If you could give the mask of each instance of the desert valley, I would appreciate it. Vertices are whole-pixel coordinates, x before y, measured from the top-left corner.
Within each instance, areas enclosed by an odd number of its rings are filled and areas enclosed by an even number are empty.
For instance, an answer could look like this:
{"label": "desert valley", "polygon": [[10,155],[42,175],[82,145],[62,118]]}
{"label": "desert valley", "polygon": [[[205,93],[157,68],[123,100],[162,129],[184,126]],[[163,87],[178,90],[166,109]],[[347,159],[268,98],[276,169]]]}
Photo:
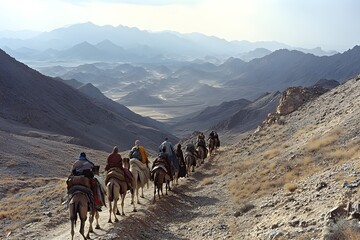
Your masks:
{"label": "desert valley", "polygon": [[[360,45],[342,52],[325,51],[320,48],[305,49],[274,42],[229,41],[200,34],[182,34],[174,32],[155,33],[127,27],[99,26],[89,22],[44,32],[28,39],[0,38],[0,239],[71,239],[67,189],[66,180],[81,151],[85,152],[89,159],[100,166],[100,177],[106,179],[106,158],[117,145],[122,157],[127,157],[136,140],[140,140],[148,152],[150,163],[154,162],[159,152],[159,145],[167,138],[176,146],[181,143],[184,153],[186,144],[196,143],[198,134],[202,131],[207,137],[212,130],[219,134],[221,146],[187,177],[180,178],[168,194],[154,201],[153,182],[144,190],[145,195],[137,206],[137,212],[132,212],[130,191],[125,198],[125,216],[119,216],[119,222],[108,224],[109,208],[104,206],[100,215],[100,228],[89,234],[91,239],[324,239],[360,239],[360,185]],[[80,223],[76,223],[75,239],[83,239],[78,230]]]}

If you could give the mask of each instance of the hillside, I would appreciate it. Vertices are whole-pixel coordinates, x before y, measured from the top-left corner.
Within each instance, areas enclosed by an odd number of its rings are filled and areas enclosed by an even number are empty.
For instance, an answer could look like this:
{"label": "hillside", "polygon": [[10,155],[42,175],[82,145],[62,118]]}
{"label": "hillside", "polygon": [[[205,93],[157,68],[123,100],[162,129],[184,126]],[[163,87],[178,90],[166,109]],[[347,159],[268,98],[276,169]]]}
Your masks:
{"label": "hillside", "polygon": [[272,94],[268,93],[261,96],[253,102],[245,99],[241,99],[233,101],[225,102],[219,105],[208,107],[202,111],[191,114],[179,119],[173,120],[176,122],[172,127],[174,132],[182,136],[190,134],[195,130],[200,131],[206,131],[215,130],[223,133],[227,132],[234,135],[247,132],[247,131],[255,129],[266,117],[269,113],[275,111],[277,105],[278,105],[281,93],[277,92]]}
{"label": "hillside", "polygon": [[[335,234],[342,234],[340,239],[358,239],[359,233],[349,227],[350,221],[338,222],[343,225],[334,225],[326,216],[332,209],[350,201],[354,203],[360,200],[356,185],[351,188],[343,187],[344,182],[357,182],[360,169],[359,127],[360,101],[360,77],[346,82],[330,91],[309,102],[290,114],[283,117],[282,122],[264,126],[255,132],[251,132],[243,139],[239,136],[235,144],[228,145],[226,136],[219,135],[223,145],[215,155],[207,159],[205,164],[195,170],[189,178],[181,179],[179,185],[164,198],[152,205],[152,188],[146,191],[139,212],[131,213],[130,207],[125,208],[128,216],[122,217],[118,224],[106,224],[107,212],[102,212],[100,216],[102,230],[95,230],[94,239],[122,239],[125,235],[127,239],[218,239],[223,238],[246,239],[334,239]],[[53,188],[51,200],[45,210],[52,206],[49,212],[42,213],[34,204],[31,208],[33,217],[26,229],[11,229],[8,224],[3,224],[11,240],[27,236],[43,239],[60,239],[70,237],[69,226],[67,219],[67,210],[55,204],[64,200],[61,188],[61,180],[50,174],[45,187],[42,178],[34,179],[31,184],[24,179],[17,182],[17,187],[40,186],[39,190]],[[2,201],[13,201],[13,188],[4,188]],[[91,159],[104,155],[89,150]],[[36,145],[44,146],[39,142],[34,142],[34,146],[28,149],[34,152]],[[75,153],[77,149],[68,146],[70,156]],[[8,208],[2,204],[1,215],[7,216],[4,210]],[[16,194],[18,205],[26,191],[23,195]],[[12,216],[19,216],[19,210],[15,211]],[[128,196],[125,205],[129,206],[130,199]],[[51,146],[49,140],[41,140]],[[32,146],[32,144],[20,144],[20,146]],[[3,185],[9,181],[5,178]]]}
{"label": "hillside", "polygon": [[0,50],[0,83],[2,108],[0,110],[0,118],[8,124],[6,130],[2,124],[1,130],[5,130],[10,132],[30,136],[33,128],[39,136],[54,135],[65,136],[67,143],[73,143],[97,149],[106,150],[111,149],[114,145],[118,145],[123,150],[131,148],[136,138],[142,140],[144,145],[151,147],[157,147],[160,142],[162,142],[164,135],[168,135],[172,140],[176,138],[152,126],[146,125],[146,121],[140,122],[137,114],[133,114],[137,118],[134,122],[131,116],[123,110],[115,112],[98,105],[75,89],[65,84],[61,81],[45,76],[10,57],[4,52]]}

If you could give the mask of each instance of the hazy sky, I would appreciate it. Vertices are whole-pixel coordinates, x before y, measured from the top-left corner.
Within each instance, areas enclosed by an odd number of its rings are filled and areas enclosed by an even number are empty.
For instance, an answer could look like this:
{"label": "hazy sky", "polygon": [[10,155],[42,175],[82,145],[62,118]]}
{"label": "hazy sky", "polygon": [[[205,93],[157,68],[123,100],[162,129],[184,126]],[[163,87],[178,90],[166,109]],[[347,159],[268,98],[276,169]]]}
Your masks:
{"label": "hazy sky", "polygon": [[115,26],[122,25],[153,31],[172,30],[183,33],[198,32],[230,40],[269,41],[273,40],[299,47],[313,47],[320,46],[327,50],[333,49],[341,51],[346,50],[360,43],[360,33],[359,29],[360,17],[360,0],[354,0],[73,0],[0,0],[0,30],[27,30],[50,31],[57,28],[77,23],[92,22],[98,25],[111,25]]}

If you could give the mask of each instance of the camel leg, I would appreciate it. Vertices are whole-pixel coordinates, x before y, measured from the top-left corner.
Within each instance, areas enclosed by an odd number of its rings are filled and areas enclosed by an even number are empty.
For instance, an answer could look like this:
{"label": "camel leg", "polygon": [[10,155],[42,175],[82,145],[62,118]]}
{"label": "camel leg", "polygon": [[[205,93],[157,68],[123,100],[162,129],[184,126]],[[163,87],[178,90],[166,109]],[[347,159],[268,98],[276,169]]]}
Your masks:
{"label": "camel leg", "polygon": [[[93,229],[92,224],[94,219],[95,211],[95,210],[91,212],[90,211],[89,224],[89,233],[93,233],[94,232]],[[89,234],[88,235],[89,237]]]}
{"label": "camel leg", "polygon": [[[143,191],[144,187],[142,187],[141,190],[141,198],[144,198],[144,189]],[[148,183],[147,182],[147,184],[148,184]]]}
{"label": "camel leg", "polygon": [[99,214],[97,210],[95,213],[96,225],[95,229],[100,229],[99,220],[98,222],[99,218]]}
{"label": "camel leg", "polygon": [[174,181],[175,179],[174,184],[177,185],[178,183],[178,177],[179,171],[177,171],[175,172]]}
{"label": "camel leg", "polygon": [[157,188],[155,180],[154,183],[154,196],[153,200],[155,203],[156,190]]}
{"label": "camel leg", "polygon": [[71,234],[72,238],[71,239],[73,240],[74,234],[74,227],[75,223],[74,220],[71,220]]}
{"label": "camel leg", "polygon": [[84,230],[86,218],[85,219],[81,219],[80,232],[80,233],[83,237],[85,240],[86,240],[86,238],[84,234]]}
{"label": "camel leg", "polygon": [[137,204],[140,204],[139,197],[139,191],[138,184],[136,184],[136,194],[137,200]]}
{"label": "camel leg", "polygon": [[108,223],[112,223],[111,217],[112,211],[112,203],[109,199],[108,203],[109,205],[109,218]]}
{"label": "camel leg", "polygon": [[114,205],[113,210],[114,218],[115,220],[113,221],[118,222],[119,221],[116,215],[117,211],[118,211],[117,204],[118,199],[114,199]]}
{"label": "camel leg", "polygon": [[124,194],[122,195],[121,196],[121,203],[122,211],[122,215],[125,216],[124,209],[124,204],[125,194]]}

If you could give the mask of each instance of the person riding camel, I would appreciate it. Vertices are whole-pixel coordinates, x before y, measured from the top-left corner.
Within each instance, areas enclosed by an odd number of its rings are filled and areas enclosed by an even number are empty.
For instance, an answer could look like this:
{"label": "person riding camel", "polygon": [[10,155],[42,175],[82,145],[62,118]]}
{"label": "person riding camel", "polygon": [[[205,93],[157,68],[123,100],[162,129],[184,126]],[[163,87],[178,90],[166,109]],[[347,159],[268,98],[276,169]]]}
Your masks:
{"label": "person riding camel", "polygon": [[149,162],[148,157],[148,155],[144,147],[140,145],[140,141],[138,140],[136,140],[135,143],[135,145],[131,150],[129,154],[129,158],[135,158],[139,160],[143,163],[147,165],[147,167]]}
{"label": "person riding camel", "polygon": [[185,151],[186,151],[186,154],[189,154],[195,158],[199,158],[200,156],[199,157],[199,153],[196,149],[194,144],[193,143],[192,141],[191,143],[187,144]]}
{"label": "person riding camel", "polygon": [[206,148],[205,136],[204,135],[202,132],[200,132],[197,138],[197,147],[201,146],[205,148]]}
{"label": "person riding camel", "polygon": [[215,132],[213,131],[211,131],[208,138],[209,140],[210,138],[213,139],[215,142]]}
{"label": "person riding camel", "polygon": [[106,206],[105,195],[106,197],[106,187],[104,181],[100,175],[100,167],[99,165],[95,165],[93,169],[94,177],[97,182],[99,199],[100,199],[101,206]]}
{"label": "person riding camel", "polygon": [[159,149],[160,154],[158,155],[161,155],[165,148],[165,152],[168,156],[168,162],[170,170],[169,175],[170,173],[171,180],[173,179],[174,171],[174,165],[177,165],[178,167],[178,164],[175,152],[172,143],[167,139],[169,138],[165,137],[164,141],[160,144]]}
{"label": "person riding camel", "polygon": [[174,180],[173,179],[171,168],[171,161],[168,154],[167,154],[166,150],[166,146],[163,146],[158,156],[155,160],[152,165],[151,172],[151,178],[153,181],[153,171],[152,171],[155,167],[161,163],[164,163],[167,173],[170,177],[170,180]]}
{"label": "person riding camel", "polygon": [[176,156],[179,162],[179,173],[178,177],[185,177],[186,173],[186,166],[183,152],[181,148],[182,147],[180,143],[177,146],[176,152]]}
{"label": "person riding camel", "polygon": [[218,133],[214,131],[215,146],[216,147],[220,147],[220,142],[219,138]]}
{"label": "person riding camel", "polygon": [[81,152],[78,160],[74,163],[72,167],[71,174],[73,176],[84,176],[90,180],[90,187],[92,191],[94,200],[95,207],[97,211],[101,211],[101,203],[98,194],[97,194],[99,189],[98,188],[97,181],[95,180],[93,170],[95,166],[95,164],[89,160],[86,156],[85,152]]}
{"label": "person riding camel", "polygon": [[132,188],[133,178],[131,172],[127,169],[123,167],[122,158],[118,151],[118,147],[116,146],[115,145],[112,152],[107,158],[107,163],[105,167],[105,171],[109,171],[112,168],[118,168],[122,171],[124,172],[125,179],[129,186]]}

